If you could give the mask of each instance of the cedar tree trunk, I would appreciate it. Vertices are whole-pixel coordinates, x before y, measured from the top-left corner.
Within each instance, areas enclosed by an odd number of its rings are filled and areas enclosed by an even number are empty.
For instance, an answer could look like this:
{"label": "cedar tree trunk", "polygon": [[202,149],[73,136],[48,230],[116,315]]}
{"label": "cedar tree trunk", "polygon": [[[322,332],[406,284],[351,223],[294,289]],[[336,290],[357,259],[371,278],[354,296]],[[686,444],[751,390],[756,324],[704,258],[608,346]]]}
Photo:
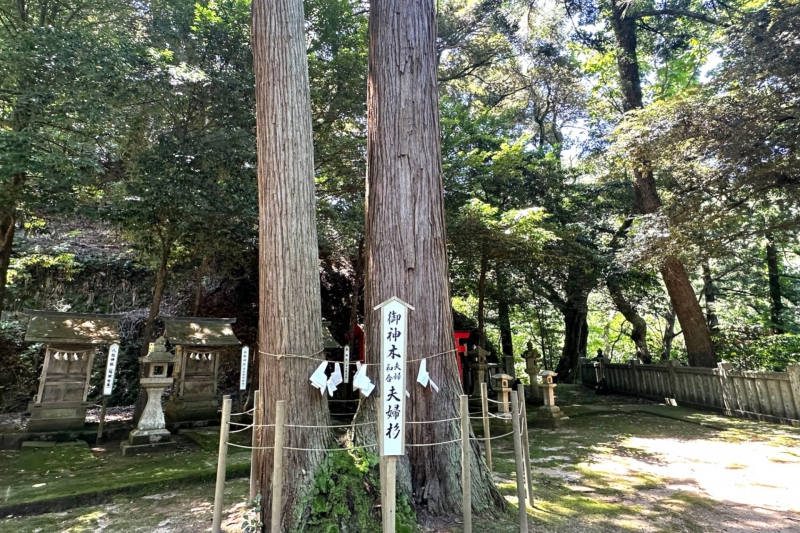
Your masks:
{"label": "cedar tree trunk", "polygon": [[[684,266],[680,260],[673,256],[667,256],[660,268],[661,274],[682,329],[687,350],[690,366],[711,367],[716,366],[713,343],[704,316]],[[617,47],[617,62],[621,91],[623,95],[623,109],[627,111],[643,108],[642,89],[637,54],[637,19],[633,16],[628,16],[629,3],[613,0],[611,6],[611,22],[614,30]],[[651,214],[660,211],[661,203],[653,174],[646,161],[631,161],[634,177],[634,195],[638,211],[643,214]]]}
{"label": "cedar tree trunk", "polygon": [[647,324],[645,320],[637,311],[634,307],[626,298],[622,291],[618,277],[614,273],[607,276],[606,282],[608,290],[617,309],[633,327],[630,336],[636,347],[639,358],[645,364],[651,364],[652,358],[647,343]]}
{"label": "cedar tree trunk", "polygon": [[[369,32],[368,122],[365,305],[368,363],[380,363],[380,314],[372,308],[394,295],[416,307],[409,314],[407,347],[409,360],[450,352],[427,360],[427,370],[441,389],[438,393],[415,383],[419,362],[409,363],[407,389],[410,394],[407,419],[417,422],[459,417],[459,395],[463,393],[454,352],[453,323],[450,301],[439,130],[435,9],[434,0],[371,0]],[[415,504],[436,516],[460,516],[462,503],[459,443],[436,446],[407,448],[408,463],[398,462],[398,476],[402,491],[410,483]],[[504,501],[495,486],[475,440],[472,452],[472,507],[478,513],[504,508]],[[410,444],[449,441],[460,437],[458,420],[440,423],[407,425],[406,442]],[[370,376],[378,387],[359,407],[358,419],[374,419],[381,392],[377,367],[370,367]],[[355,438],[370,438],[362,431]]]}
{"label": "cedar tree trunk", "polygon": [[578,379],[578,371],[579,359],[586,356],[588,337],[588,291],[580,291],[568,296],[565,305],[561,310],[564,318],[565,334],[562,355],[555,370],[558,375],[558,382],[571,382]]}
{"label": "cedar tree trunk", "polygon": [[782,297],[780,281],[779,259],[777,247],[775,241],[774,234],[770,232],[767,236],[766,254],[768,273],[768,279],[770,299],[770,317],[772,324],[772,328],[775,333],[780,334],[785,332],[783,324],[782,315],[784,308],[782,301]]}
{"label": "cedar tree trunk", "polygon": [[16,220],[12,212],[10,213],[0,213],[0,244],[0,317],[5,307],[5,300],[8,270],[9,270],[12,249],[16,226]]}
{"label": "cedar tree trunk", "polygon": [[[261,424],[273,424],[277,400],[286,400],[286,421],[290,424],[318,426],[330,425],[327,399],[309,384],[309,377],[324,357],[322,347],[320,285],[318,267],[318,246],[315,217],[316,208],[310,94],[304,25],[303,0],[255,0],[252,5],[252,42],[255,72],[259,205],[259,327]],[[270,449],[259,454],[263,522],[269,525],[271,518],[271,488],[273,481],[283,485],[282,526],[284,531],[302,531],[308,516],[306,503],[318,469],[326,456],[325,452],[285,450],[283,479],[272,480],[273,455]],[[285,437],[286,447],[322,449],[332,447],[333,441],[328,429],[288,428]],[[270,446],[274,439],[273,428],[261,427],[260,438],[261,446]],[[291,354],[313,358],[277,356]]]}
{"label": "cedar tree trunk", "polygon": [[716,310],[716,291],[709,263],[706,259],[702,265],[704,283],[703,290],[706,303],[706,320],[710,332],[715,335],[719,334],[719,319]]}

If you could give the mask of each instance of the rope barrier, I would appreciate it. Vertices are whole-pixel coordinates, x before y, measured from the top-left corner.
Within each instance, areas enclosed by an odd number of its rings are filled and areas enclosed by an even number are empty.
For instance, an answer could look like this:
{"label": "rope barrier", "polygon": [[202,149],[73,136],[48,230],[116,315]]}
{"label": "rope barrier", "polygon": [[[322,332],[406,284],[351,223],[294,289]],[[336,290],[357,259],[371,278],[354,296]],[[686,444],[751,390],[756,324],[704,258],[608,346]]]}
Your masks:
{"label": "rope barrier", "polygon": [[363,445],[341,448],[322,449],[310,448],[300,448],[284,446],[283,449],[287,450],[304,451],[346,451],[353,450],[359,448],[370,448],[377,447],[379,444],[373,444],[369,445]]}
{"label": "rope barrier", "polygon": [[460,438],[452,440],[441,442],[433,443],[411,444],[406,444],[407,447],[425,447],[441,445],[459,442],[463,440]]}
{"label": "rope barrier", "polygon": [[506,403],[506,402],[495,400],[488,398],[485,399],[489,402],[491,402],[497,404],[502,404]]}
{"label": "rope barrier", "polygon": [[274,449],[274,447],[256,447],[241,445],[230,442],[226,442],[226,445],[244,449],[255,450],[265,450]]}
{"label": "rope barrier", "polygon": [[229,430],[229,433],[236,433],[240,432],[245,431],[253,427],[252,425],[249,425],[240,429],[234,430]]}
{"label": "rope barrier", "polygon": [[242,415],[249,414],[255,411],[255,408],[246,411],[238,413],[231,413],[230,416],[238,416]]}
{"label": "rope barrier", "polygon": [[470,438],[470,440],[475,441],[479,441],[492,440],[499,439],[511,435],[515,432],[513,431],[504,434],[487,438],[483,437],[480,437]]}
{"label": "rope barrier", "polygon": [[449,350],[425,357],[414,359],[410,359],[405,362],[409,363],[421,361],[425,359],[429,359],[444,355],[451,353],[456,353],[456,351],[458,350],[453,349]]}
{"label": "rope barrier", "polygon": [[376,422],[365,422],[361,423],[356,423],[345,425],[327,425],[323,426],[301,425],[285,424],[285,427],[292,428],[347,428],[355,426],[362,426],[376,424]]}
{"label": "rope barrier", "polygon": [[436,423],[445,422],[456,421],[461,419],[461,417],[456,417],[452,418],[438,420],[424,421],[407,421],[404,423],[408,425],[411,424],[425,424]]}

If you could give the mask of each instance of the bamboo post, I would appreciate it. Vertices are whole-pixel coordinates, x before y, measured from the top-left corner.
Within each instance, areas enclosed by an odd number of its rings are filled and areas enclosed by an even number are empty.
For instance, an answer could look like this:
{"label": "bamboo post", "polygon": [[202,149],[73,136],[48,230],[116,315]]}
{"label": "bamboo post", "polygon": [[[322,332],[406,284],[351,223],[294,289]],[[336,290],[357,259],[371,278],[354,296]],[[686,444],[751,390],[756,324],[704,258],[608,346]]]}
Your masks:
{"label": "bamboo post", "polygon": [[490,472],[492,471],[492,455],[489,414],[488,413],[488,391],[487,384],[484,382],[480,384],[481,388],[481,400],[483,424],[483,432],[485,452],[487,465]]}
{"label": "bamboo post", "polygon": [[467,395],[460,395],[461,411],[461,441],[462,484],[463,514],[463,533],[472,533],[471,510],[471,476],[470,453],[470,443],[469,439],[470,425],[468,399]]}
{"label": "bamboo post", "polygon": [[215,494],[212,529],[212,533],[221,533],[221,529],[223,498],[226,473],[227,454],[231,408],[231,397],[226,394],[223,398],[222,416],[220,430],[218,461]]}
{"label": "bamboo post", "polygon": [[99,417],[99,423],[97,435],[96,442],[100,442],[102,438],[104,430],[104,426],[106,413],[107,403],[107,396],[104,395],[102,400],[100,416]]}
{"label": "bamboo post", "polygon": [[258,448],[261,420],[260,398],[260,394],[257,389],[254,393],[254,401],[253,422],[251,444],[252,448],[251,453],[250,485],[249,486],[249,501],[255,500],[258,487],[258,466],[259,452]]}
{"label": "bamboo post", "polygon": [[512,422],[514,445],[516,469],[517,493],[518,499],[520,526],[520,533],[528,533],[527,515],[525,497],[524,475],[521,438],[519,411],[519,403],[516,390],[511,392],[512,414]]}
{"label": "bamboo post", "polygon": [[524,385],[520,383],[518,386],[518,394],[520,397],[521,428],[522,434],[521,442],[523,449],[523,455],[526,477],[527,499],[532,508],[534,505],[533,488],[530,455],[530,445],[528,429],[527,410],[524,393]]}
{"label": "bamboo post", "polygon": [[271,514],[271,533],[281,533],[281,514],[282,498],[283,476],[283,459],[285,412],[286,400],[279,400],[276,404],[274,446],[273,450],[274,456],[273,464]]}

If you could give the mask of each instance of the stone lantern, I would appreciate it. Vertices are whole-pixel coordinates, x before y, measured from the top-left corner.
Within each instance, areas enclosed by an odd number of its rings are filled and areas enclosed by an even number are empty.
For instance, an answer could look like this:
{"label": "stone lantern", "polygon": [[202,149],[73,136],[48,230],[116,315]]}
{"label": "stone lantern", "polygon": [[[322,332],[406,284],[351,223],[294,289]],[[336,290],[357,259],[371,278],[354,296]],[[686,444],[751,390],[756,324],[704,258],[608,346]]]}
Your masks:
{"label": "stone lantern", "polygon": [[527,341],[527,350],[522,354],[526,364],[526,372],[528,373],[530,381],[531,395],[534,401],[534,402],[541,403],[542,394],[539,385],[539,367],[538,363],[540,356],[539,352],[534,348],[531,341]]}
{"label": "stone lantern", "polygon": [[541,387],[544,405],[539,408],[536,412],[536,416],[533,423],[538,427],[554,428],[560,425],[560,422],[565,418],[562,412],[555,404],[554,389],[556,386],[552,379],[558,374],[548,370],[543,370],[538,374],[542,379]]}
{"label": "stone lantern", "polygon": [[510,412],[509,405],[509,399],[511,390],[511,384],[514,378],[513,376],[507,374],[497,373],[492,376],[492,378],[495,382],[494,389],[498,391],[501,399],[500,408],[500,412],[506,414]]}
{"label": "stone lantern", "polygon": [[166,340],[163,336],[155,341],[150,352],[144,357],[140,359],[140,363],[144,368],[144,377],[140,379],[140,386],[144,388],[147,395],[147,402],[136,428],[130,434],[128,440],[122,443],[121,447],[123,455],[158,451],[167,451],[175,447],[175,443],[171,439],[171,433],[166,429],[164,415],[161,404],[161,398],[165,388],[174,382],[170,371],[170,364],[174,364],[177,359],[166,347]]}
{"label": "stone lantern", "polygon": [[469,367],[475,377],[475,385],[473,385],[473,393],[480,395],[480,384],[485,382],[486,374],[490,367],[486,357],[492,353],[480,346],[478,346],[473,350],[469,351],[467,354],[470,360]]}

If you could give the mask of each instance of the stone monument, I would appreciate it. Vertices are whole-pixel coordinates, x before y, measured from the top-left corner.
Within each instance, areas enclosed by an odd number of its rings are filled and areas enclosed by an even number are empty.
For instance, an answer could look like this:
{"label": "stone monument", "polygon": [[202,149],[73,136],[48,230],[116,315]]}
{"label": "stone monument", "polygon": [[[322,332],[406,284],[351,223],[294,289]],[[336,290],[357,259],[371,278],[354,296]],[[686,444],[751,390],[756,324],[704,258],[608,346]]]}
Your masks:
{"label": "stone monument", "polygon": [[164,414],[161,403],[161,397],[166,387],[174,383],[169,371],[169,364],[174,364],[177,359],[166,347],[166,340],[163,336],[154,343],[152,350],[144,357],[140,359],[140,364],[145,366],[144,373],[146,377],[140,378],[140,385],[147,393],[147,403],[138,422],[136,429],[132,430],[127,441],[121,444],[122,455],[127,455],[160,451],[168,451],[175,448],[175,443],[171,438],[171,434],[166,428]]}

